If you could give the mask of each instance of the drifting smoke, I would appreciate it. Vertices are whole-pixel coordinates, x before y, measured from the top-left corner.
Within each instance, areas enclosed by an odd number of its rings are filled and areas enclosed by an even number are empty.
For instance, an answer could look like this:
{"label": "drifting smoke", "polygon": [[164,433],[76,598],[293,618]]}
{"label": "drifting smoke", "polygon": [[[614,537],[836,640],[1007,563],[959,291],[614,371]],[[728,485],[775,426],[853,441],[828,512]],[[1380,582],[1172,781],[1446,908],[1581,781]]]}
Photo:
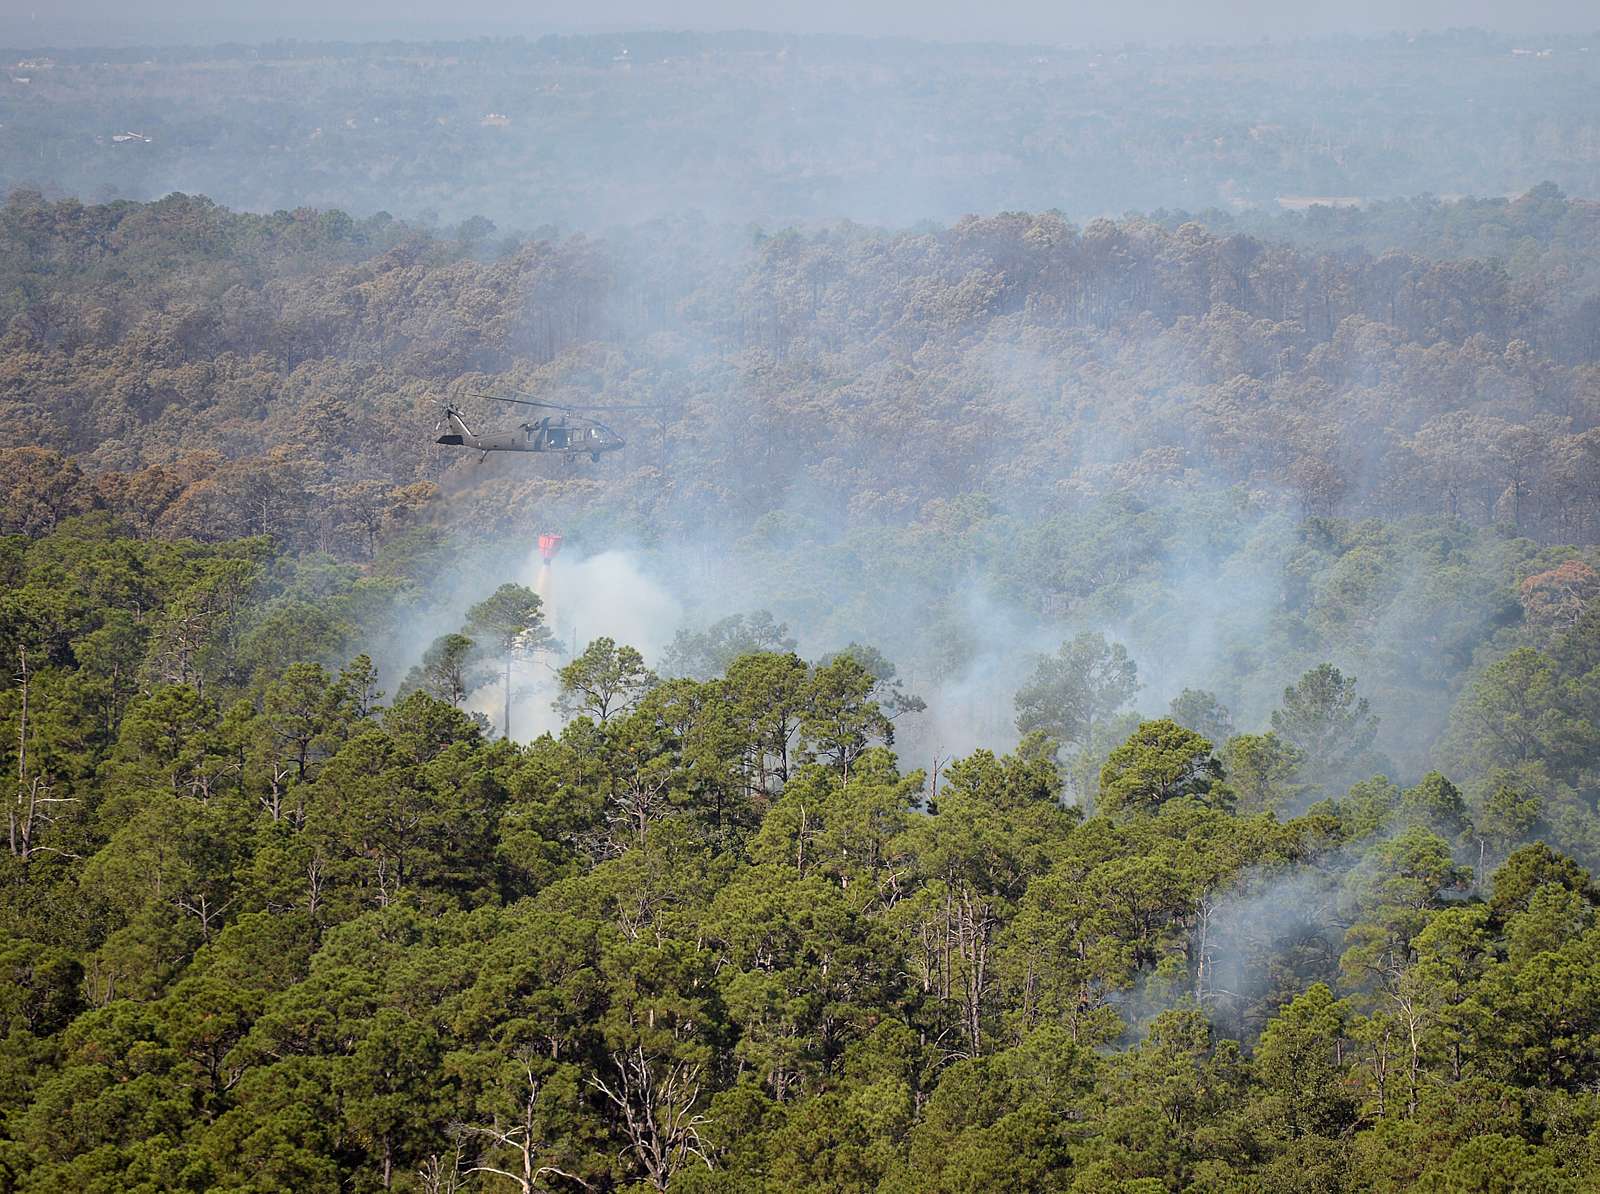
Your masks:
{"label": "drifting smoke", "polygon": [[560,667],[596,638],[607,637],[640,650],[647,659],[656,659],[682,623],[682,606],[674,596],[645,572],[633,553],[610,549],[588,557],[561,556],[547,563],[537,551],[530,551],[513,579],[539,594],[556,645],[553,650],[533,652],[516,664],[513,677],[511,737],[524,742],[545,733],[559,733],[564,722],[553,706],[560,689],[556,674]]}
{"label": "drifting smoke", "polygon": [[[921,650],[914,652],[904,674],[905,688],[927,702],[925,712],[906,715],[896,722],[896,749],[908,768],[922,768],[932,774],[936,769],[981,747],[1000,753],[1015,747],[1020,736],[1015,725],[1014,693],[1029,670],[1034,655],[1053,649],[1061,642],[1054,629],[1027,620],[993,596],[985,587],[973,582],[947,619],[923,630]],[[956,659],[942,667],[936,661],[942,656]]]}
{"label": "drifting smoke", "polygon": [[562,556],[547,566],[531,552],[515,579],[539,592],[541,583],[547,587],[541,594],[547,605],[547,618],[567,654],[602,636],[636,647],[648,659],[657,659],[682,623],[682,601],[648,573],[637,556],[623,550],[608,550],[586,557]]}
{"label": "drifting smoke", "polygon": [[[815,661],[855,643],[874,648],[897,667],[896,684],[926,702],[926,711],[897,716],[894,747],[904,769],[929,772],[980,747],[1003,753],[1017,744],[1015,697],[1039,658],[1084,632],[1125,644],[1138,668],[1139,688],[1126,711],[1144,718],[1166,716],[1171,699],[1187,688],[1215,691],[1240,732],[1264,732],[1286,686],[1326,659],[1358,679],[1380,720],[1380,751],[1397,762],[1391,777],[1405,785],[1421,775],[1453,694],[1443,688],[1420,699],[1415,687],[1388,683],[1379,665],[1426,637],[1415,627],[1426,608],[1405,576],[1373,642],[1357,655],[1350,644],[1303,642],[1281,632],[1300,542],[1295,524],[1277,512],[1244,507],[1204,515],[1213,525],[1165,553],[1148,555],[1133,581],[1067,593],[1059,611],[1028,608],[1001,561],[966,562],[872,555],[856,538],[817,531],[765,543],[720,539],[714,532],[672,536],[651,546],[609,545],[605,534],[586,527],[551,564],[523,537],[512,555],[488,543],[453,559],[398,656],[402,672],[417,661],[435,636],[461,629],[467,609],[509,579],[539,594],[555,644],[518,662],[513,680],[512,736],[521,741],[560,731],[555,672],[601,636],[635,648],[658,670],[679,631],[697,633],[730,616],[770,610],[804,659]],[[505,712],[500,683],[474,691],[468,706],[499,728]],[[1073,799],[1091,795],[1100,762],[1086,760],[1068,775]],[[1182,523],[1185,511],[1162,515]]]}
{"label": "drifting smoke", "polygon": [[1261,1002],[1276,986],[1288,991],[1299,989],[1294,981],[1284,981],[1297,972],[1325,979],[1335,971],[1344,936],[1339,919],[1340,874],[1350,865],[1345,860],[1328,860],[1323,867],[1303,866],[1258,868],[1247,872],[1229,888],[1215,892],[1202,903],[1197,947],[1200,968],[1196,1000],[1211,1009],[1215,1018],[1235,1034],[1258,1033],[1261,1023],[1246,1024],[1242,1018],[1245,1009],[1255,1008],[1258,1015],[1269,1014],[1275,1001]]}

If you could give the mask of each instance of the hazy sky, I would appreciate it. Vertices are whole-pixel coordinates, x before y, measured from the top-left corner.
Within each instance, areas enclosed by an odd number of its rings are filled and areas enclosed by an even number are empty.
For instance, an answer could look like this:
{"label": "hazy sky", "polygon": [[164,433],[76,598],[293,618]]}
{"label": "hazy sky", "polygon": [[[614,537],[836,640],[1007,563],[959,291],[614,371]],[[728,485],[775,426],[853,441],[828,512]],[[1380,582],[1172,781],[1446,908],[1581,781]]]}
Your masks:
{"label": "hazy sky", "polygon": [[1112,39],[1253,39],[1257,37],[1477,26],[1509,32],[1589,32],[1600,29],[1600,7],[1592,0],[1348,0],[1336,4],[1303,0],[1062,0],[1056,4],[1035,0],[770,0],[766,4],[729,0],[523,0],[103,0],[12,0],[0,5],[0,37],[17,44],[41,44],[54,38],[78,41],[211,41],[220,37],[431,36],[653,28],[698,29],[752,28],[778,31],[902,35],[937,39],[1069,42]]}

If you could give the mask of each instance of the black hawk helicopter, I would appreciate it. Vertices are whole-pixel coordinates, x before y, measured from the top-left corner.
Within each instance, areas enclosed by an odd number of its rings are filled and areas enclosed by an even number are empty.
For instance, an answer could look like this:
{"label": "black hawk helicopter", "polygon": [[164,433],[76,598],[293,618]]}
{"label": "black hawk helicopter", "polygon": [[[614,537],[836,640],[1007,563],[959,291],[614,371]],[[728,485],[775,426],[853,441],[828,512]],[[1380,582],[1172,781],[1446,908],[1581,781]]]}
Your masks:
{"label": "black hawk helicopter", "polygon": [[477,434],[465,423],[462,410],[452,403],[446,406],[434,430],[446,429],[435,441],[439,445],[467,447],[485,454],[492,451],[536,452],[565,456],[569,462],[578,455],[587,454],[597,463],[603,453],[618,450],[626,445],[625,439],[600,421],[581,415],[580,411],[649,409],[645,407],[579,407],[522,398],[482,394],[476,396],[499,402],[558,411],[559,415],[546,415],[534,422],[523,423],[514,431]]}

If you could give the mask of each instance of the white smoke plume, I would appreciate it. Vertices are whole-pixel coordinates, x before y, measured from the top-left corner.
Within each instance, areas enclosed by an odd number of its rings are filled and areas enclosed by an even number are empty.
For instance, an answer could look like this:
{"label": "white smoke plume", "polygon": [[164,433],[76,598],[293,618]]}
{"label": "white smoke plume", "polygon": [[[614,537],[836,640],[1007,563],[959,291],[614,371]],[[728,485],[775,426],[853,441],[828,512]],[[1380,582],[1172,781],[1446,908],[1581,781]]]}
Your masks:
{"label": "white smoke plume", "polygon": [[[637,648],[648,659],[657,659],[683,621],[683,606],[667,589],[649,576],[634,553],[610,549],[590,556],[559,555],[547,566],[536,550],[530,551],[513,578],[540,595],[556,646],[553,651],[534,652],[516,665],[513,682],[511,737],[525,742],[545,733],[558,733],[564,721],[553,706],[559,690],[555,671],[594,640],[603,637]],[[497,692],[487,703],[495,710],[501,697]],[[475,701],[483,697],[486,689],[474,694]]]}

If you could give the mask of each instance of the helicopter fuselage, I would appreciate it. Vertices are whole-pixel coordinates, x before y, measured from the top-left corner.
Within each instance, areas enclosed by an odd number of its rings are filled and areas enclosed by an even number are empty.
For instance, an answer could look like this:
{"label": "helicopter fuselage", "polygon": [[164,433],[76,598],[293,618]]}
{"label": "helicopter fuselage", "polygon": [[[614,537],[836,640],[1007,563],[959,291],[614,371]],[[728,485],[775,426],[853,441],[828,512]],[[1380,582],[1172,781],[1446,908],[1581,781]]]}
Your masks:
{"label": "helicopter fuselage", "polygon": [[447,411],[448,432],[436,438],[436,443],[447,446],[459,446],[483,452],[498,451],[532,452],[574,456],[587,454],[597,461],[601,453],[617,450],[625,446],[625,440],[602,424],[586,419],[575,424],[568,421],[545,418],[536,422],[522,424],[516,431],[481,434],[474,433],[463,421],[459,413],[452,408]]}

